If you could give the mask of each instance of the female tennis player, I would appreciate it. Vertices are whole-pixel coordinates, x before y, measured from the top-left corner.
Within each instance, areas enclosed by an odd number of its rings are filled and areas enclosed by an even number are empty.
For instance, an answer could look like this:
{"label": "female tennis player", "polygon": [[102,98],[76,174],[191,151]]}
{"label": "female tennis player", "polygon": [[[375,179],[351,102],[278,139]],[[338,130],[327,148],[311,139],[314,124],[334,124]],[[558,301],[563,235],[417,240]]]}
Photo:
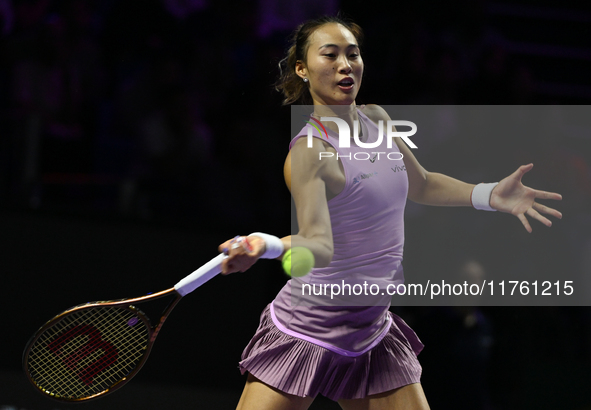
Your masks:
{"label": "female tennis player", "polygon": [[[562,199],[559,194],[534,190],[521,184],[522,176],[532,169],[532,164],[523,166],[497,184],[471,185],[441,174],[429,172],[420,165],[404,142],[399,137],[389,150],[403,155],[403,164],[393,173],[391,161],[383,157],[373,161],[355,161],[348,159],[362,148],[351,139],[350,147],[339,147],[338,132],[335,122],[322,121],[329,137],[314,133],[312,147],[307,147],[306,127],[292,140],[284,169],[285,178],[295,202],[299,226],[299,234],[280,238],[268,234],[257,233],[224,242],[219,249],[230,256],[222,264],[222,273],[245,271],[260,258],[278,258],[295,244],[309,248],[315,257],[315,266],[307,276],[307,281],[322,283],[325,278],[355,281],[371,278],[397,284],[402,281],[403,212],[407,197],[416,203],[440,206],[473,206],[478,209],[502,211],[516,216],[529,233],[531,229],[527,216],[549,227],[552,223],[543,214],[561,218],[561,212],[537,203],[536,199]],[[389,301],[368,306],[312,306],[292,303],[291,296],[295,280],[291,279],[262,314],[259,328],[243,353],[240,369],[249,376],[237,408],[241,410],[306,410],[319,393],[337,402],[345,410],[368,409],[429,409],[420,383],[421,369],[417,357],[423,346],[414,332],[403,320],[389,312]],[[325,17],[304,23],[297,29],[286,59],[287,67],[278,84],[285,97],[285,103],[314,104],[311,121],[330,116],[339,116],[353,129],[354,121],[359,121],[359,141],[376,142],[379,121],[389,121],[388,113],[377,105],[357,106],[355,100],[362,82],[364,65],[360,52],[361,29],[357,24],[334,17]]]}

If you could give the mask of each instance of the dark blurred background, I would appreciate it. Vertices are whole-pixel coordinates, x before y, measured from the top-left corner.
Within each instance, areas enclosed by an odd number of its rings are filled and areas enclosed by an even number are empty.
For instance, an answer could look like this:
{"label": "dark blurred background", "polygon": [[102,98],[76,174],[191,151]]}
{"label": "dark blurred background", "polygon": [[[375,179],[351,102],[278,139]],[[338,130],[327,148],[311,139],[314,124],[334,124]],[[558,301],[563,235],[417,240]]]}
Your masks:
{"label": "dark blurred background", "polygon": [[[363,2],[347,0],[314,1],[142,0],[0,0],[0,262],[3,320],[0,359],[0,409],[53,409],[70,407],[51,403],[34,392],[20,370],[20,356],[29,336],[56,312],[85,301],[136,296],[168,287],[217,253],[217,245],[233,235],[261,231],[286,236],[290,230],[290,199],[281,171],[290,139],[289,110],[272,87],[291,32],[301,21],[341,10],[364,28],[366,37],[362,50],[366,71],[358,103],[399,104],[529,104],[582,105],[591,103],[591,7],[573,0]],[[410,280],[415,273],[467,278],[522,269],[587,273],[591,271],[591,138],[588,127],[541,139],[536,135],[524,135],[516,142],[488,138],[502,133],[502,123],[497,130],[485,130],[468,141],[458,141],[448,129],[421,139],[416,155],[425,167],[474,183],[501,179],[523,164],[534,162],[535,168],[524,180],[529,186],[562,193],[565,200],[555,206],[565,214],[550,230],[534,222],[531,236],[514,217],[463,209],[426,208],[408,203],[405,272]],[[484,308],[392,308],[416,329],[426,346],[420,358],[424,368],[423,384],[432,409],[591,409],[591,311],[588,307]],[[277,263],[264,260],[247,274],[215,279],[183,302],[170,317],[145,368],[129,386],[114,395],[80,408],[187,408],[233,409],[245,381],[236,368],[241,352],[256,328],[260,312],[287,280]],[[336,405],[321,399],[311,409],[335,409]]]}

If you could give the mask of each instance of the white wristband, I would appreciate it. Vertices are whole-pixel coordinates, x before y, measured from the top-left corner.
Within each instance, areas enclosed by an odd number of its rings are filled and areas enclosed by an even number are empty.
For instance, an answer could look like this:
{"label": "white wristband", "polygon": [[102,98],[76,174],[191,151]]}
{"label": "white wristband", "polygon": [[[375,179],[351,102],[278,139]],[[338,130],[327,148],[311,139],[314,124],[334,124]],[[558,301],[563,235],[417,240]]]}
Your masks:
{"label": "white wristband", "polygon": [[266,259],[275,259],[281,255],[284,251],[284,247],[283,243],[281,239],[275,236],[258,232],[249,234],[249,236],[257,236],[261,238],[265,241],[266,248],[265,253],[260,257]]}
{"label": "white wristband", "polygon": [[481,183],[475,186],[471,194],[471,202],[473,207],[478,210],[495,211],[497,210],[490,206],[490,199],[492,191],[498,184],[498,183]]}

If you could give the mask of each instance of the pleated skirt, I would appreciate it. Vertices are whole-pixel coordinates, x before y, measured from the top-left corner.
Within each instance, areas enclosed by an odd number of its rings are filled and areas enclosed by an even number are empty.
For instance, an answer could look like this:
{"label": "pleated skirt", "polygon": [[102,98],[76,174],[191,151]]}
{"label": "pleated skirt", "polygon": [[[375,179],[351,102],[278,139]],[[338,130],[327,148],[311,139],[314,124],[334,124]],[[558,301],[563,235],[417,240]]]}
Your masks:
{"label": "pleated skirt", "polygon": [[271,317],[269,304],[262,313],[259,326],[255,334],[243,352],[239,367],[242,374],[248,372],[264,383],[286,393],[302,397],[315,397],[320,394],[333,400],[362,398],[391,390],[420,381],[422,369],[416,357],[424,347],[413,330],[398,316],[388,312],[392,319],[391,327],[388,332],[376,346],[362,355],[355,357],[344,356],[310,342],[281,332],[275,325]]}

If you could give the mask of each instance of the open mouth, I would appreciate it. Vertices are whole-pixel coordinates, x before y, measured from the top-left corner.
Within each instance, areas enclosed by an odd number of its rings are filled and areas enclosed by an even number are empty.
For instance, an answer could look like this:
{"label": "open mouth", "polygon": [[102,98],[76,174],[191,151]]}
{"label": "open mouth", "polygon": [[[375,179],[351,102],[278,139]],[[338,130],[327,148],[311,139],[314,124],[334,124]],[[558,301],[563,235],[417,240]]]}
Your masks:
{"label": "open mouth", "polygon": [[353,88],[354,82],[352,78],[348,77],[346,77],[337,83],[338,87],[344,90],[349,90]]}

